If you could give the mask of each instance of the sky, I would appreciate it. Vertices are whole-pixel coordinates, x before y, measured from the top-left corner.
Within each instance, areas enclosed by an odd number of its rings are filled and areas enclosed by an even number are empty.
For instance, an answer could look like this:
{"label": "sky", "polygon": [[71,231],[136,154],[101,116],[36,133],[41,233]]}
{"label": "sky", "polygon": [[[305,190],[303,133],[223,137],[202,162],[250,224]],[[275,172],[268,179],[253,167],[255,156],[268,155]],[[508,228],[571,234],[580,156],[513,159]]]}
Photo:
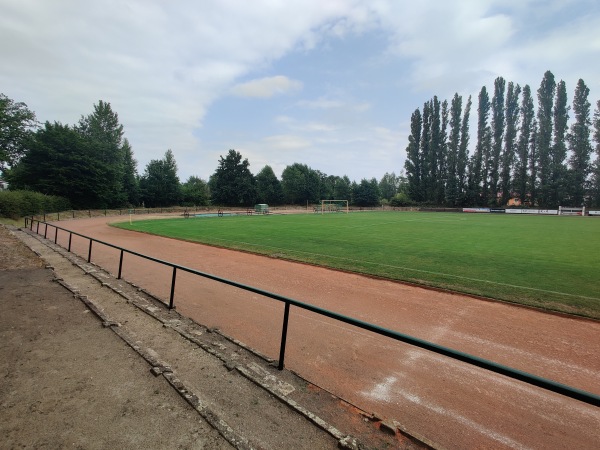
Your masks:
{"label": "sky", "polygon": [[[551,70],[557,81],[565,80],[570,105],[577,82],[581,77],[589,88],[592,111],[600,97],[600,1],[596,0],[319,0],[51,0],[0,0],[0,92],[34,110],[38,120],[74,125],[101,100],[108,102],[117,114],[133,150],[141,175],[151,160],[163,158],[169,148],[173,151],[182,183],[193,175],[208,180],[231,148],[249,160],[251,173],[256,174],[268,164],[279,178],[286,166],[299,162],[328,175],[347,176],[352,180],[380,178],[387,172],[399,174],[404,168],[411,113],[434,96],[450,101],[454,93],[474,99],[470,118],[476,118],[477,96],[483,85],[492,93],[496,76],[521,85],[529,84],[534,96],[546,71]],[[475,125],[471,125],[472,142],[475,138]]]}

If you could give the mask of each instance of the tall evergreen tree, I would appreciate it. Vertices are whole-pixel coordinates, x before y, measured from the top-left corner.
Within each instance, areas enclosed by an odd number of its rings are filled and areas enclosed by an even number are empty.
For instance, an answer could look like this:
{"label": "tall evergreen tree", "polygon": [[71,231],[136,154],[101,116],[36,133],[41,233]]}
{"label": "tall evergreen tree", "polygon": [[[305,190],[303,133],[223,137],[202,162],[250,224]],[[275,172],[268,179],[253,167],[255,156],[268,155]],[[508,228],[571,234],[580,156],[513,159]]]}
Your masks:
{"label": "tall evergreen tree", "polygon": [[590,139],[590,127],[591,123],[590,114],[590,110],[591,106],[588,100],[589,89],[581,78],[579,80],[575,92],[573,103],[573,111],[575,115],[575,121],[572,125],[568,136],[569,148],[571,156],[569,160],[572,181],[570,202],[572,206],[580,206],[584,204],[588,177],[591,172],[590,161],[592,150]]}
{"label": "tall evergreen tree", "polygon": [[511,191],[512,171],[515,159],[516,147],[516,139],[518,130],[519,108],[519,98],[521,90],[519,85],[514,86],[513,82],[509,82],[507,89],[505,111],[505,120],[506,124],[505,128],[504,145],[501,162],[500,190],[502,194],[500,204],[506,205],[511,196]]}
{"label": "tall evergreen tree", "polygon": [[553,143],[551,148],[550,165],[550,190],[549,205],[557,207],[564,202],[567,196],[568,182],[567,178],[566,157],[566,135],[568,127],[568,112],[566,87],[565,82],[561,80],[557,85],[553,116],[554,125],[553,130]]}
{"label": "tall evergreen tree", "polygon": [[405,167],[408,184],[408,194],[412,200],[419,202],[423,200],[422,191],[422,168],[421,147],[422,125],[422,118],[420,110],[418,108],[411,114],[411,131],[408,140],[408,145],[406,149],[406,155]]}
{"label": "tall evergreen tree", "polygon": [[128,205],[135,206],[139,205],[140,199],[140,193],[137,170],[137,161],[134,159],[132,150],[128,140],[124,138],[122,147],[124,155],[123,185],[123,189],[125,193]]}
{"label": "tall evergreen tree", "polygon": [[107,197],[110,202],[108,206],[120,206],[127,202],[126,195],[123,188],[125,152],[123,148],[123,127],[119,122],[118,115],[112,109],[110,103],[100,100],[98,104],[94,105],[94,112],[85,117],[81,117],[78,127],[79,132],[88,140],[96,156],[97,164],[103,165],[107,175],[105,182]]}
{"label": "tall evergreen tree", "polygon": [[492,135],[492,144],[488,159],[485,161],[489,178],[487,179],[489,200],[490,204],[496,204],[498,197],[498,187],[500,171],[500,160],[503,144],[505,124],[505,107],[504,103],[506,83],[502,77],[497,77],[494,83],[494,94],[491,105],[492,115],[491,129]]}
{"label": "tall evergreen tree", "polygon": [[490,107],[490,102],[486,87],[484,85],[480,90],[478,102],[477,140],[475,152],[470,161],[469,180],[469,203],[480,206],[487,203],[487,180],[488,176],[487,165],[483,162],[489,160],[489,156],[491,143],[491,135],[490,128],[488,123]]}
{"label": "tall evergreen tree", "polygon": [[226,157],[220,156],[219,163],[217,168],[209,180],[209,186],[211,194],[212,203],[217,205],[232,206],[249,206],[253,205],[256,199],[256,190],[255,179],[249,169],[249,163],[247,159],[242,159],[242,155],[237,151],[230,149]]}
{"label": "tall evergreen tree", "polygon": [[534,105],[531,93],[531,89],[529,85],[525,85],[523,89],[523,93],[520,110],[520,130],[517,147],[515,162],[514,179],[513,186],[516,193],[522,204],[526,203],[528,196],[528,192],[529,180],[528,176],[529,168],[529,152],[531,141],[533,122],[535,116]]}
{"label": "tall evergreen tree", "polygon": [[538,98],[537,124],[538,130],[536,138],[537,168],[537,176],[539,183],[538,197],[531,200],[536,202],[543,207],[549,207],[551,199],[551,172],[552,161],[551,154],[553,127],[553,104],[556,88],[556,84],[554,76],[549,70],[544,75],[543,79],[537,92]]}

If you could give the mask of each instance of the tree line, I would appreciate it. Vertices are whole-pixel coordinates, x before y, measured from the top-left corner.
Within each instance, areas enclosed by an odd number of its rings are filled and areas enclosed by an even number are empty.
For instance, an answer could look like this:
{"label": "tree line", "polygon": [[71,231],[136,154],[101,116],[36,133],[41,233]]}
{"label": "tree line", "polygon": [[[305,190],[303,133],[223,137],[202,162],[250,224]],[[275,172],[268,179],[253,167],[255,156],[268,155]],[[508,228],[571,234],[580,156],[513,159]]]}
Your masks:
{"label": "tree line", "polygon": [[[418,203],[453,207],[462,206],[504,206],[511,200],[516,204],[547,208],[560,206],[600,206],[600,100],[592,118],[588,87],[582,79],[577,82],[572,105],[568,106],[566,85],[562,80],[557,83],[552,72],[547,71],[537,91],[537,112],[530,86],[520,86],[501,77],[495,79],[492,98],[484,85],[480,90],[478,99],[476,139],[473,153],[469,155],[469,121],[472,103],[470,95],[463,109],[463,98],[457,92],[450,102],[440,100],[435,96],[413,112],[405,165],[409,198]],[[569,111],[575,116],[569,128]],[[594,150],[599,157],[592,161]],[[591,139],[597,144],[593,149]]]}
{"label": "tree line", "polygon": [[260,202],[272,205],[291,204],[303,205],[317,203],[324,199],[345,199],[357,206],[380,206],[382,199],[400,205],[409,202],[406,192],[406,178],[387,172],[380,181],[363,179],[358,183],[345,176],[330,176],[299,162],[285,167],[280,181],[270,166],[266,166],[255,176],[250,172],[248,160],[235,150],[231,150],[219,159],[217,168],[207,181],[192,175],[182,184],[179,179],[174,154],[169,148],[162,159],[149,161],[142,174],[138,173],[133,151],[116,112],[112,110],[110,103],[100,100],[91,113],[81,117],[76,125],[67,125],[57,122],[38,123],[34,113],[23,103],[17,103],[0,93],[0,168],[3,178],[8,181],[12,190],[34,191],[67,199],[73,208],[114,208],[131,206],[162,207],[175,205],[194,206],[216,205],[246,207]]}

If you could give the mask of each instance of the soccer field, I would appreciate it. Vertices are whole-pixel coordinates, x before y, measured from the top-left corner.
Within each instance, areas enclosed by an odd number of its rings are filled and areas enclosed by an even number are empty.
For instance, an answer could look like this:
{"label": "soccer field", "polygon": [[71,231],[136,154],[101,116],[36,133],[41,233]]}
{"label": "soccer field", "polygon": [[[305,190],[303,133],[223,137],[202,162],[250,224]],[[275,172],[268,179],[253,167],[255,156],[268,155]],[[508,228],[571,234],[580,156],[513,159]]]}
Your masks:
{"label": "soccer field", "polygon": [[122,228],[278,257],[391,279],[592,317],[600,318],[600,220],[592,218],[515,215],[440,213],[361,212],[348,214],[201,217],[186,219],[146,220],[115,224]]}

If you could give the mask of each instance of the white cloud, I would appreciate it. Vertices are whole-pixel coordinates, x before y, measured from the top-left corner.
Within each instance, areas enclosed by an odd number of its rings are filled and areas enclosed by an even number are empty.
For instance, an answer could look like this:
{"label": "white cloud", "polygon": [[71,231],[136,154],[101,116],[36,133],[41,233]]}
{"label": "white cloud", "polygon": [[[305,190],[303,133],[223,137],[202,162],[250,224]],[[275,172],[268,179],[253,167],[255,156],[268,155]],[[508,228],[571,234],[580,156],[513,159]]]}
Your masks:
{"label": "white cloud", "polygon": [[273,149],[281,151],[303,149],[308,147],[311,145],[310,141],[305,138],[299,136],[293,135],[276,135],[265,137],[263,140],[267,145]]}
{"label": "white cloud", "polygon": [[269,98],[276,95],[294,92],[300,90],[302,87],[302,83],[296,80],[292,80],[287,77],[279,75],[279,76],[268,77],[249,81],[244,83],[238,84],[231,88],[231,94],[242,97],[246,97]]}
{"label": "white cloud", "polygon": [[[139,0],[98,0],[90,3],[73,0],[1,0],[0,5],[0,90],[11,98],[26,102],[40,119],[73,124],[100,99],[110,102],[123,124],[142,172],[149,159],[161,158],[168,147],[173,149],[183,179],[194,173],[207,178],[217,165],[218,153],[230,148],[231,135],[240,136],[239,150],[272,166],[302,161],[332,175],[346,173],[353,178],[374,176],[381,167],[399,172],[402,162],[410,113],[433,95],[450,99],[453,93],[473,94],[472,118],[476,113],[476,95],[482,85],[490,86],[498,75],[536,90],[546,69],[565,80],[570,93],[581,76],[591,89],[590,102],[594,104],[600,93],[600,8],[596,0],[475,0],[400,2],[393,0],[289,0],[285,2],[233,0],[218,2]],[[216,103],[225,97],[229,103],[259,101],[255,120],[205,126]],[[332,58],[339,73],[331,75],[322,68]],[[365,44],[361,54],[372,58],[367,62],[356,56],[355,47]],[[216,126],[224,137],[219,142],[210,135]],[[325,46],[335,47],[337,52],[321,52]]]}

